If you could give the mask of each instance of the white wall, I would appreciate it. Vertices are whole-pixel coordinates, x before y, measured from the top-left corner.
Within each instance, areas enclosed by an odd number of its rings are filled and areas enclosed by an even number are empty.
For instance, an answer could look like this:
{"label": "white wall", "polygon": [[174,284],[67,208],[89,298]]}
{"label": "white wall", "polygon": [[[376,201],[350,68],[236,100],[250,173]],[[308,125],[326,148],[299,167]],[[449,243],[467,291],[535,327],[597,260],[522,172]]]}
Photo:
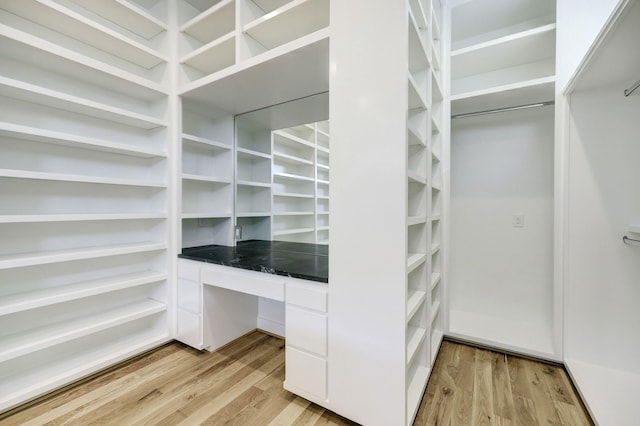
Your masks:
{"label": "white wall", "polygon": [[[553,295],[552,279],[553,263],[553,107],[543,107],[525,111],[511,112],[454,120],[452,124],[451,147],[451,214],[450,309],[534,323],[547,319],[551,327]],[[524,228],[511,227],[513,214],[524,214]]]}
{"label": "white wall", "polygon": [[631,222],[640,223],[640,115],[640,96],[623,97],[622,92],[624,87],[618,83],[580,93],[574,93],[571,97],[572,125],[571,129],[569,179],[569,231],[565,313],[566,321],[566,357],[640,374],[640,248],[623,244],[621,240]]}
{"label": "white wall", "polygon": [[626,0],[557,0],[557,24],[556,41],[558,54],[556,60],[556,92],[563,92],[567,84],[575,72],[617,5]]}

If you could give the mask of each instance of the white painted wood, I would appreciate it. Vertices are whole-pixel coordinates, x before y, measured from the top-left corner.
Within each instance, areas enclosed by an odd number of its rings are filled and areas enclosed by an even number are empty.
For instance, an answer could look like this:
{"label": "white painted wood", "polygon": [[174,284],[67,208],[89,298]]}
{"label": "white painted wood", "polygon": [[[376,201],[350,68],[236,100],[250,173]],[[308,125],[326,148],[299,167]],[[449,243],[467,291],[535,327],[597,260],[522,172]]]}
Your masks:
{"label": "white painted wood", "polygon": [[[567,127],[567,162],[566,187],[567,193],[564,314],[565,358],[570,372],[589,409],[599,424],[627,423],[638,416],[638,406],[628,400],[629,396],[638,393],[640,364],[634,354],[640,347],[637,330],[640,318],[633,302],[640,294],[638,286],[638,248],[622,243],[621,238],[637,218],[638,209],[637,182],[640,176],[635,161],[640,154],[637,143],[639,98],[636,93],[625,98],[623,91],[639,78],[637,72],[640,63],[636,55],[627,54],[639,37],[640,5],[637,1],[619,2],[613,9],[612,20],[608,22],[589,53],[575,80],[569,84],[568,110],[565,118]],[[603,22],[608,18],[606,14],[590,17],[597,22]],[[586,20],[572,25],[586,25]],[[603,137],[611,143],[602,145]]]}
{"label": "white painted wood", "polygon": [[327,357],[327,315],[298,308],[287,303],[286,308],[286,324],[285,333],[287,347],[294,347],[323,357]]}
{"label": "white painted wood", "polygon": [[327,361],[323,358],[287,346],[285,350],[286,363],[285,380],[285,389],[302,389],[317,398],[323,400],[327,398]]}
{"label": "white painted wood", "polygon": [[235,28],[235,14],[236,8],[235,4],[236,0],[225,0],[217,2],[203,13],[196,16],[182,26],[180,30],[206,44],[234,30]]}
{"label": "white painted wood", "polygon": [[218,286],[207,285],[207,270],[202,270],[204,303],[203,316],[203,326],[204,344],[209,351],[213,351],[245,334],[257,329],[258,305],[258,298],[250,293],[246,292],[246,288],[240,285],[237,289],[231,290]]}
{"label": "white painted wood", "polygon": [[0,362],[7,361],[51,346],[56,345],[110,328],[131,321],[167,310],[166,304],[148,300],[105,311],[83,318],[78,318],[71,323],[54,324],[16,334],[4,335],[0,337],[1,346],[0,353]]}
{"label": "white painted wood", "polygon": [[305,308],[314,310],[327,313],[327,303],[328,285],[326,284],[314,282],[312,283],[301,280],[288,279],[286,285],[286,298],[287,304],[296,305]]}
{"label": "white painted wood", "polygon": [[281,301],[284,301],[284,278],[273,275],[252,271],[248,271],[217,265],[207,265],[201,272],[201,279],[203,284],[236,291],[248,294]]}
{"label": "white painted wood", "polygon": [[4,9],[16,15],[24,17],[36,23],[77,40],[90,40],[91,45],[104,51],[145,68],[150,69],[168,60],[164,55],[148,46],[125,36],[112,29],[97,22],[87,19],[68,3],[66,5],[52,0],[27,0],[18,2],[12,2],[2,5]]}

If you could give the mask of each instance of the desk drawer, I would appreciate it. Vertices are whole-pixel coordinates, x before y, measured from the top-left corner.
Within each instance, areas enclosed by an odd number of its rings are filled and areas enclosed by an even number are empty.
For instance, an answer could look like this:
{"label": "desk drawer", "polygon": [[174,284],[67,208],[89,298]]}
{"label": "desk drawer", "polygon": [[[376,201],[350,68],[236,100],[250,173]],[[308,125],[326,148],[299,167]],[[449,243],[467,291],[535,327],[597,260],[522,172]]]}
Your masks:
{"label": "desk drawer", "polygon": [[301,282],[297,280],[294,282],[287,282],[286,293],[286,300],[287,304],[292,304],[322,312],[327,312],[327,284],[312,282]]}
{"label": "desk drawer", "polygon": [[316,354],[322,356],[326,356],[327,352],[327,315],[298,308],[287,304],[285,312],[286,316],[285,325],[285,334],[286,344],[294,346]]}
{"label": "desk drawer", "polygon": [[326,399],[327,387],[327,360],[298,350],[294,348],[286,347],[285,351],[286,361],[285,379],[287,385],[304,391],[322,400]]}
{"label": "desk drawer", "polygon": [[275,300],[284,301],[284,279],[278,278],[278,276],[254,271],[244,271],[229,267],[214,265],[208,265],[202,271],[201,276],[203,284],[210,285]]}

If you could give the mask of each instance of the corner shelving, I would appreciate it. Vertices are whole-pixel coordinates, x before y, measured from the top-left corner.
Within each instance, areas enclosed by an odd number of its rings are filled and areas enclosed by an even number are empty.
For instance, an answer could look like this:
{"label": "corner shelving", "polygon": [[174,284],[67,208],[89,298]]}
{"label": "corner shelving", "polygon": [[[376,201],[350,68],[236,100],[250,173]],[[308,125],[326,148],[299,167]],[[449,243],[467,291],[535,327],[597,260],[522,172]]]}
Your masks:
{"label": "corner shelving", "polygon": [[169,101],[164,77],[168,62],[166,39],[167,26],[162,20],[168,2],[140,3],[118,0],[108,2],[28,0],[0,5],[0,48],[3,53],[3,66],[0,72],[0,107],[4,112],[0,125],[0,190],[4,196],[0,208],[0,231],[6,243],[0,253],[0,271],[4,279],[0,291],[0,319],[13,325],[0,332],[0,368],[3,372],[0,388],[0,412],[169,340],[170,326],[167,304],[171,281],[167,259],[169,244]]}

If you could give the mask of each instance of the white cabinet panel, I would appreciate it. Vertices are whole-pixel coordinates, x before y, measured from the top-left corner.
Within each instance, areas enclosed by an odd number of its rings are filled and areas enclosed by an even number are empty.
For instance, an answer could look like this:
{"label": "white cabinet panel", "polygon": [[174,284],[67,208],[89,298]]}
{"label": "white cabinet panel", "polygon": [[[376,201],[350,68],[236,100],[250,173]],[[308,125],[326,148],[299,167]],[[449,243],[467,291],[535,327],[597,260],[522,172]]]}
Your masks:
{"label": "white cabinet panel", "polygon": [[176,339],[188,345],[201,350],[203,348],[202,329],[202,319],[200,314],[196,314],[182,309],[178,309],[178,327]]}
{"label": "white cabinet panel", "polygon": [[327,319],[326,315],[313,312],[286,305],[286,343],[322,356],[326,356],[327,352]]}
{"label": "white cabinet panel", "polygon": [[286,374],[285,387],[298,389],[309,393],[321,399],[326,399],[327,383],[327,360],[298,350],[287,346],[286,351]]}
{"label": "white cabinet panel", "polygon": [[287,283],[286,296],[287,304],[292,304],[311,309],[323,312],[327,312],[327,285],[319,283],[299,283]]}
{"label": "white cabinet panel", "polygon": [[184,309],[196,314],[200,314],[202,312],[201,293],[201,283],[189,281],[183,279],[179,279],[178,286],[178,304],[181,309]]}

